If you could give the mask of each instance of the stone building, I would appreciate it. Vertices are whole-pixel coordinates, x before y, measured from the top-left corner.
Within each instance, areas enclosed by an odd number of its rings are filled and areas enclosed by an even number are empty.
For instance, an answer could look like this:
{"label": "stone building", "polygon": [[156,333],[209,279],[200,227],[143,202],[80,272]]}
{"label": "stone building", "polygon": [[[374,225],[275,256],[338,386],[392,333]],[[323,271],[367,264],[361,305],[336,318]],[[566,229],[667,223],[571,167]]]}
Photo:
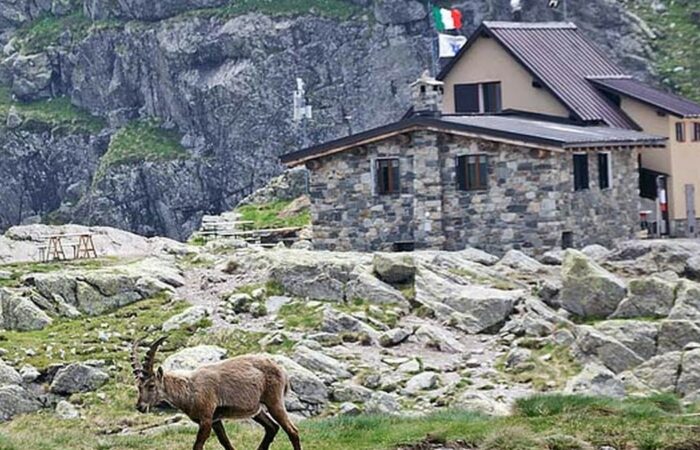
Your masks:
{"label": "stone building", "polygon": [[631,238],[638,229],[639,199],[638,157],[640,150],[664,147],[665,139],[636,131],[601,127],[581,127],[565,120],[547,121],[531,117],[505,114],[487,115],[443,115],[440,111],[442,84],[424,76],[412,85],[413,115],[391,124],[285,155],[281,159],[288,166],[306,165],[310,172],[309,193],[311,198],[314,245],[320,249],[373,251],[379,250],[437,249],[456,250],[471,246],[500,254],[512,248],[536,254],[558,246],[582,246],[595,243],[609,245],[613,240]]}

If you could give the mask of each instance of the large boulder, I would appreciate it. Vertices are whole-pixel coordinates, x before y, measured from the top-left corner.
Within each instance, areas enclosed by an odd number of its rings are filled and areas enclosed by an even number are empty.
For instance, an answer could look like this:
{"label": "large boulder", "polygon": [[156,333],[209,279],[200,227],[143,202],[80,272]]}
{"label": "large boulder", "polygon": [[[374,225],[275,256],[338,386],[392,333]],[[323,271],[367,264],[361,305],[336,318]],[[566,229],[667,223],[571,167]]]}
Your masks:
{"label": "large boulder", "polygon": [[685,272],[684,273],[687,277],[696,281],[700,281],[700,255],[694,256],[688,259],[686,262]]}
{"label": "large boulder", "polygon": [[175,370],[181,370],[188,371],[193,370],[203,365],[218,362],[224,359],[228,352],[226,349],[216,346],[210,345],[200,345],[200,346],[185,348],[169,356],[163,363],[163,368],[170,371]]}
{"label": "large boulder", "polygon": [[700,322],[685,320],[663,320],[660,325],[657,343],[657,353],[661,354],[669,352],[683,350],[687,344],[695,342],[700,342]]}
{"label": "large boulder", "polygon": [[700,390],[700,347],[686,352],[683,354],[681,364],[681,371],[676,383],[676,393],[684,397],[691,394],[697,394]]}
{"label": "large boulder", "polygon": [[509,250],[503,257],[496,266],[509,268],[520,272],[529,273],[542,273],[547,271],[547,267],[535,259],[518,250]]}
{"label": "large boulder", "polygon": [[347,369],[345,363],[322,353],[311,349],[305,346],[301,345],[295,349],[292,359],[303,367],[313,372],[323,379],[326,379],[328,384],[336,381],[340,379],[347,379],[353,376]]}
{"label": "large boulder", "polygon": [[5,386],[0,386],[0,422],[9,420],[18,415],[37,411],[42,408],[41,402],[37,399],[35,395],[22,387],[15,385],[9,385]]}
{"label": "large boulder", "polygon": [[289,377],[291,388],[298,398],[308,409],[312,413],[317,413],[328,401],[329,395],[328,390],[322,380],[314,373],[291,359],[281,355],[267,355],[272,359],[283,367],[286,371]]}
{"label": "large boulder", "polygon": [[575,394],[579,394],[619,398],[625,397],[625,387],[621,380],[617,378],[615,374],[606,368],[594,363],[586,365],[580,373],[568,381],[564,392]]}
{"label": "large boulder", "polygon": [[93,391],[104,385],[109,379],[109,375],[100,369],[83,363],[74,363],[58,370],[50,386],[50,392],[55,394],[64,395],[68,395],[76,393]]}
{"label": "large boulder", "polygon": [[34,330],[39,330],[44,328],[52,323],[52,319],[43,311],[29,299],[16,294],[11,293],[6,290],[0,289],[0,327],[9,330],[27,331]]}
{"label": "large boulder", "polygon": [[593,357],[615,373],[619,373],[637,366],[644,362],[643,358],[617,340],[589,326],[580,326],[576,331],[577,335],[576,346],[579,353],[586,359]]}
{"label": "large boulder", "polygon": [[451,353],[462,353],[466,351],[466,347],[462,344],[459,341],[453,333],[441,327],[426,324],[419,327],[414,334],[415,339],[419,342],[431,348],[437,349],[442,352]]}
{"label": "large boulder", "polygon": [[646,360],[651,358],[656,355],[659,324],[654,322],[629,320],[613,320],[601,322],[595,325],[595,328],[605,334],[615,339],[633,351],[642,358]]}
{"label": "large boulder", "polygon": [[330,333],[352,333],[368,335],[373,341],[377,341],[379,337],[378,331],[368,324],[348,314],[336,310],[332,308],[327,308],[324,310],[321,330]]}
{"label": "large boulder", "polygon": [[423,372],[414,376],[408,380],[403,390],[403,392],[411,396],[417,395],[422,391],[434,390],[439,386],[440,378],[436,372]]}
{"label": "large boulder", "polygon": [[666,317],[670,313],[675,301],[676,296],[674,283],[658,277],[650,276],[652,277],[639,278],[631,280],[628,285],[629,293],[627,297],[619,305],[617,309],[611,317],[616,318],[653,318]]}
{"label": "large boulder", "polygon": [[33,100],[41,98],[47,98],[51,95],[50,88],[53,72],[49,58],[45,52],[31,55],[23,55],[17,54],[13,55],[13,63],[11,67],[12,79],[12,93],[22,100]]}
{"label": "large boulder", "polygon": [[576,316],[583,318],[603,318],[612,314],[626,295],[626,287],[624,281],[608,272],[582,253],[574,250],[567,250],[562,267],[562,288],[560,292],[560,299],[562,307]]}
{"label": "large boulder", "polygon": [[675,304],[667,317],[672,320],[687,320],[700,321],[700,284],[686,280],[682,280],[679,284],[677,290],[677,295]]}
{"label": "large boulder", "polygon": [[399,253],[394,254],[378,253],[373,256],[373,270],[381,280],[391,284],[409,283],[413,281],[416,271],[415,262],[411,255]]}
{"label": "large boulder", "polygon": [[618,244],[616,251],[610,256],[609,260],[624,262],[634,262],[633,266],[638,272],[647,274],[669,270],[680,274],[685,272],[688,260],[700,254],[700,242],[693,239],[665,239],[661,240],[630,240]]}
{"label": "large boulder", "polygon": [[646,362],[635,368],[632,372],[641,382],[653,389],[666,392],[675,392],[678,376],[681,371],[681,364],[683,356],[682,352],[676,351],[658,355]]}
{"label": "large boulder", "polygon": [[13,368],[5,363],[1,358],[0,360],[0,386],[9,385],[17,385],[21,384],[23,380],[21,375]]}
{"label": "large boulder", "polygon": [[210,312],[208,308],[201,306],[193,306],[167,320],[162,326],[162,330],[165,332],[173,331],[186,326],[192,326],[200,322],[210,316]]}
{"label": "large boulder", "polygon": [[346,298],[351,301],[357,299],[361,299],[371,304],[392,304],[407,308],[409,307],[409,303],[405,298],[400,291],[378,279],[370,273],[363,271],[359,271],[355,279],[348,282],[346,289]]}

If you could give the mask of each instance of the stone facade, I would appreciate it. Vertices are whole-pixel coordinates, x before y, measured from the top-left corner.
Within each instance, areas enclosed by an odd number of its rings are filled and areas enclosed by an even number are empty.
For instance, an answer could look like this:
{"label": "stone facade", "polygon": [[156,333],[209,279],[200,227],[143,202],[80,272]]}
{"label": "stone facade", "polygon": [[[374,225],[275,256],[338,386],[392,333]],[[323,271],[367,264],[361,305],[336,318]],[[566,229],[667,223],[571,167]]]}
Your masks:
{"label": "stone facade", "polygon": [[[516,248],[534,255],[562,245],[563,232],[572,232],[576,248],[591,244],[610,245],[614,240],[632,238],[638,227],[639,198],[637,162],[638,148],[611,148],[612,181],[610,189],[599,189],[597,149],[588,150],[590,189],[574,192],[572,154],[570,150],[553,151],[437,132],[422,130],[412,132],[317,159],[310,166],[310,192],[315,247],[323,249],[372,251],[392,250],[396,242],[413,242],[416,248],[458,250],[470,245],[497,254]],[[456,159],[459,155],[488,155],[488,188],[481,191],[461,191],[457,188]],[[372,168],[376,158],[398,157],[400,166],[400,193],[377,196]]]}

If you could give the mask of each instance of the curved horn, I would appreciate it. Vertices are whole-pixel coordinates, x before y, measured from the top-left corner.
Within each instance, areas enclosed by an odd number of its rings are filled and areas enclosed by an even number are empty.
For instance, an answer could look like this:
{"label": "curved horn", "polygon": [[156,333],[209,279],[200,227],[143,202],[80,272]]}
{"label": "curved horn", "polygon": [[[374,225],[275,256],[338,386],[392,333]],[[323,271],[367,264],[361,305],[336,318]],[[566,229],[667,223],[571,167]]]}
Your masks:
{"label": "curved horn", "polygon": [[133,343],[132,342],[131,363],[132,367],[134,376],[138,379],[140,379],[144,372],[144,370],[139,358],[138,353],[138,348],[140,344],[140,339],[135,339]]}
{"label": "curved horn", "polygon": [[153,368],[155,361],[155,356],[159,346],[166,340],[166,336],[162,336],[152,343],[148,351],[146,356],[145,367],[145,372],[148,376],[153,375]]}

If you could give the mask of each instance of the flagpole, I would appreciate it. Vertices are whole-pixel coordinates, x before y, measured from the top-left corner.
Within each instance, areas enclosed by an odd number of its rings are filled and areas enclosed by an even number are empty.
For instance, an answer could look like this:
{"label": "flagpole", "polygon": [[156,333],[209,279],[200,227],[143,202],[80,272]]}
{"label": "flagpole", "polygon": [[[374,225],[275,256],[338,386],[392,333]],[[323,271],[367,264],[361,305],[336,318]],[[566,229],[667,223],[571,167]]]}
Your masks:
{"label": "flagpole", "polygon": [[436,46],[439,45],[437,41],[438,39],[437,32],[435,31],[437,28],[433,15],[433,7],[432,0],[428,0],[428,6],[429,24],[431,29],[431,33],[436,33],[431,39],[431,57],[433,76],[436,77],[438,76],[439,66],[439,59],[437,55],[437,50]]}

